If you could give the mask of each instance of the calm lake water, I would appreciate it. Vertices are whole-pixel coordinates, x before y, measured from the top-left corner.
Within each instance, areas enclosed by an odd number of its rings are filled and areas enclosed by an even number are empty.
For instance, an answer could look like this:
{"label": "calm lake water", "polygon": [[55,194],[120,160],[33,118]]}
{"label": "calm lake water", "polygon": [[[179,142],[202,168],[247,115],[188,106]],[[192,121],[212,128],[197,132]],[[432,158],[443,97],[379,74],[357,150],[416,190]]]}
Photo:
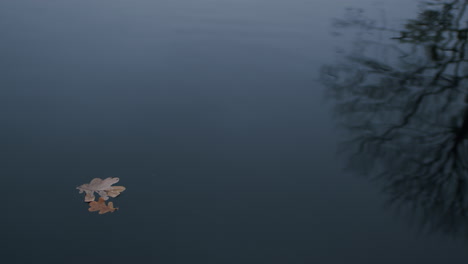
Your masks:
{"label": "calm lake water", "polygon": [[[345,168],[346,159],[336,153],[344,134],[333,115],[334,100],[325,101],[327,86],[319,81],[320,69],[339,60],[335,47],[352,48],[353,36],[334,37],[333,19],[342,19],[347,7],[363,8],[370,16],[385,17],[385,24],[403,27],[404,21],[418,17],[417,1],[273,0],[170,0],[101,0],[61,1],[5,0],[0,2],[0,94],[2,203],[0,260],[4,263],[232,263],[337,263],[426,263],[466,263],[468,256],[466,235],[454,235],[439,230],[430,234],[418,231],[419,221],[413,221],[384,206],[388,198],[381,190],[380,185]],[[95,178],[118,177],[127,190],[112,200],[119,211],[102,215],[88,212],[84,197],[74,188]]]}

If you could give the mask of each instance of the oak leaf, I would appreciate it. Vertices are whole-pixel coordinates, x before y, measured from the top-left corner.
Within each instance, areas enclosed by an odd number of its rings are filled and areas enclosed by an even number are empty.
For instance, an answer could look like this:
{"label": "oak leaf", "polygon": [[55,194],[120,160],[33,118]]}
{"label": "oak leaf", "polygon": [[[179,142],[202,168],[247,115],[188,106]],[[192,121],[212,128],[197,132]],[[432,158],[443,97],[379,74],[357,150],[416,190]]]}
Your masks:
{"label": "oak leaf", "polygon": [[109,177],[105,179],[96,178],[92,180],[89,184],[84,184],[77,187],[80,193],[86,192],[85,198],[85,202],[90,202],[95,200],[94,192],[98,193],[103,200],[108,200],[109,196],[113,198],[117,196],[126,189],[124,186],[111,186],[119,181],[119,178],[115,177]]}
{"label": "oak leaf", "polygon": [[119,208],[113,208],[113,204],[114,203],[110,202],[106,205],[105,201],[103,197],[100,197],[98,201],[92,201],[89,203],[90,207],[88,210],[91,212],[98,211],[99,211],[99,214],[103,214],[109,212],[113,212]]}

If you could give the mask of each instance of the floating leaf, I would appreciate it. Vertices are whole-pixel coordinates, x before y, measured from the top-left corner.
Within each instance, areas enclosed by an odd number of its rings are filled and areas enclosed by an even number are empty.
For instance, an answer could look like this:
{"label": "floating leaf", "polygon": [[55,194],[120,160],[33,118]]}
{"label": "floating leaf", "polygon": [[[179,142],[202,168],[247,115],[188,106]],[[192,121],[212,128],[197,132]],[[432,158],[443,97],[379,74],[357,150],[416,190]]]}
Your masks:
{"label": "floating leaf", "polygon": [[126,189],[124,186],[112,186],[110,189],[105,191],[107,195],[113,198],[117,197],[118,195]]}
{"label": "floating leaf", "polygon": [[99,211],[99,214],[103,214],[109,212],[113,212],[119,208],[113,208],[113,204],[114,203],[110,202],[106,205],[105,201],[103,197],[100,197],[98,201],[92,201],[89,203],[90,207],[88,210],[91,212]]}
{"label": "floating leaf", "polygon": [[125,190],[125,186],[111,186],[119,181],[119,178],[115,177],[111,177],[104,179],[96,178],[92,180],[89,184],[84,184],[77,187],[80,193],[85,192],[86,194],[85,198],[85,202],[90,202],[95,200],[94,192],[98,193],[103,200],[108,200],[109,196],[114,198],[114,197],[118,196],[121,192]]}

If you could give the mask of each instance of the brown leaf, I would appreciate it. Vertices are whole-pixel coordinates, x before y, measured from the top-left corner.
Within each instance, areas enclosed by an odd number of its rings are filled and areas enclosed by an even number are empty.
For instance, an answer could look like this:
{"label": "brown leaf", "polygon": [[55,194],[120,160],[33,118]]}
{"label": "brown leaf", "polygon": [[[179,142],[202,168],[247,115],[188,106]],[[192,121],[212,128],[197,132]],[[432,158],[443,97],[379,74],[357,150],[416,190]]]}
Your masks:
{"label": "brown leaf", "polygon": [[85,198],[85,202],[90,202],[95,200],[94,192],[98,193],[104,200],[108,200],[109,196],[114,197],[118,196],[121,192],[125,190],[125,186],[111,186],[119,181],[119,178],[115,177],[110,177],[105,179],[96,178],[92,180],[89,184],[84,184],[77,187],[80,193],[85,192],[86,194]]}
{"label": "brown leaf", "polygon": [[98,201],[92,201],[89,203],[90,207],[88,210],[91,212],[98,211],[99,211],[99,214],[103,214],[109,212],[113,212],[119,208],[113,208],[113,204],[114,203],[110,202],[106,205],[105,201],[103,197],[100,197]]}

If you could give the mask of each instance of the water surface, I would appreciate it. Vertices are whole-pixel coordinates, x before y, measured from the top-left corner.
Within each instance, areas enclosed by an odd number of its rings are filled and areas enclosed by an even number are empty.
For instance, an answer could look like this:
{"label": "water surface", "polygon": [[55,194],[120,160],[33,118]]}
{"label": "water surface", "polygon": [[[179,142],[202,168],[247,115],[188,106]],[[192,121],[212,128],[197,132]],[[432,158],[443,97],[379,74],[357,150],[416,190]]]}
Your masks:
{"label": "water surface", "polygon": [[[466,242],[442,234],[420,235],[402,218],[382,206],[386,198],[375,185],[342,169],[344,162],[335,153],[342,136],[332,116],[330,102],[324,102],[324,87],[318,80],[319,68],[335,61],[334,46],[349,44],[332,36],[332,19],[341,17],[348,6],[363,7],[374,15],[384,9],[389,23],[397,24],[416,13],[416,2],[394,1],[385,4],[368,1],[231,1],[144,1],[57,1],[7,0],[0,3],[1,62],[0,97],[2,195],[2,259],[9,263],[127,263],[131,262],[168,263],[466,263]],[[112,214],[100,215],[89,213],[83,196],[74,188],[96,177],[119,177],[128,190],[112,201],[120,209]]]}

